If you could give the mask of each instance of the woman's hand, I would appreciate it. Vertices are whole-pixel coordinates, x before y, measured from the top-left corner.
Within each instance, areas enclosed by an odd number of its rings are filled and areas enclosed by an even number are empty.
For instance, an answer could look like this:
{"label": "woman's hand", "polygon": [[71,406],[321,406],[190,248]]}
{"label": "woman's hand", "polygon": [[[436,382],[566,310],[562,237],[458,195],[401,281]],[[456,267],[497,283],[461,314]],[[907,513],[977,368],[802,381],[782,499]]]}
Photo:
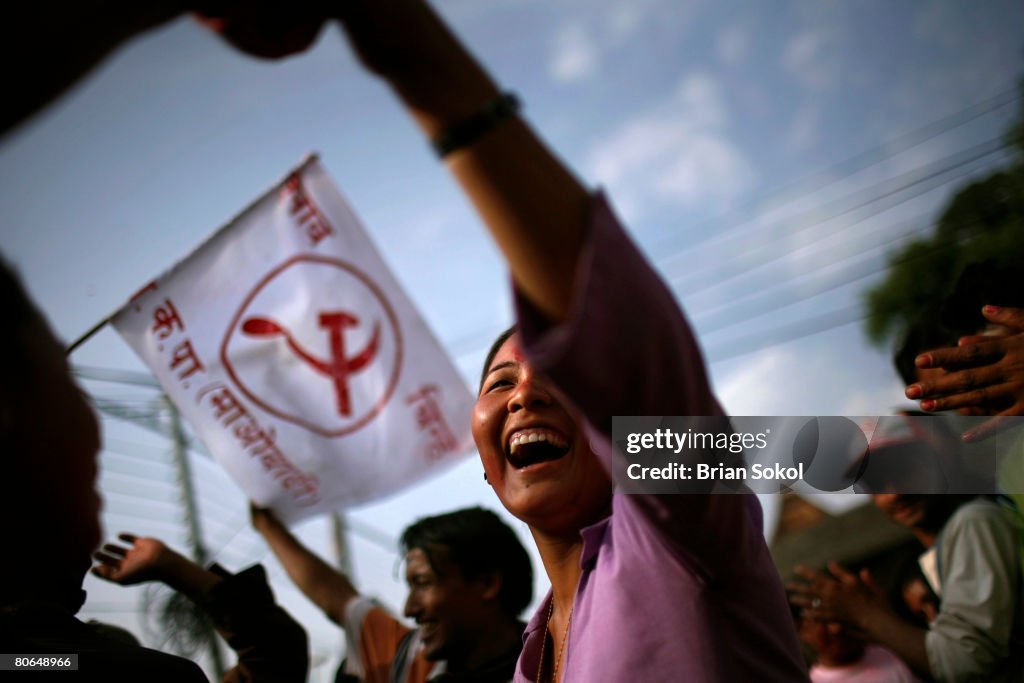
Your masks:
{"label": "woman's hand", "polygon": [[254,56],[269,59],[276,59],[303,52],[314,43],[329,16],[328,3],[322,2],[261,3],[231,2],[205,2],[195,12],[195,17],[203,25],[217,33],[239,50]]}

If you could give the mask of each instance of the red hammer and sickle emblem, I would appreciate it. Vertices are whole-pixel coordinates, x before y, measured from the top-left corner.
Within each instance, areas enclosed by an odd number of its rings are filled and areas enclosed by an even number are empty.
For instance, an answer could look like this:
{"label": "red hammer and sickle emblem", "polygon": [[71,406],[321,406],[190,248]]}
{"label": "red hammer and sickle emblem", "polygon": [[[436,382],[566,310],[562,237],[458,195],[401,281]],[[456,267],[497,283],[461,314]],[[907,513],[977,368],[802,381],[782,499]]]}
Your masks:
{"label": "red hammer and sickle emblem", "polygon": [[380,338],[380,324],[375,322],[372,337],[364,349],[351,357],[345,357],[344,329],[359,326],[359,320],[354,316],[342,311],[320,313],[319,318],[319,326],[327,330],[329,339],[330,360],[326,361],[316,357],[301,346],[286,328],[271,319],[263,317],[251,317],[244,321],[241,330],[249,336],[268,337],[283,336],[289,348],[301,359],[318,372],[330,378],[334,384],[339,415],[346,417],[352,414],[348,382],[349,376],[363,370],[378,354]]}

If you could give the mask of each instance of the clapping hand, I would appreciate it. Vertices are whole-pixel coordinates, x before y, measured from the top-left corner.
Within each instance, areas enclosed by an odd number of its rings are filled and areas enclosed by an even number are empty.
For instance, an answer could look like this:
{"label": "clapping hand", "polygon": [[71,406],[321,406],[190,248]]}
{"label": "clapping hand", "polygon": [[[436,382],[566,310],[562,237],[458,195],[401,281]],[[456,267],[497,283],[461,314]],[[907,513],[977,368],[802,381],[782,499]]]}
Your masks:
{"label": "clapping hand", "polygon": [[857,574],[847,571],[835,562],[829,562],[829,574],[798,565],[793,571],[802,580],[790,582],[787,586],[792,604],[801,608],[803,617],[812,620],[838,623],[851,630],[866,630],[866,623],[879,611],[889,611],[890,607],[883,594],[866,569]]}

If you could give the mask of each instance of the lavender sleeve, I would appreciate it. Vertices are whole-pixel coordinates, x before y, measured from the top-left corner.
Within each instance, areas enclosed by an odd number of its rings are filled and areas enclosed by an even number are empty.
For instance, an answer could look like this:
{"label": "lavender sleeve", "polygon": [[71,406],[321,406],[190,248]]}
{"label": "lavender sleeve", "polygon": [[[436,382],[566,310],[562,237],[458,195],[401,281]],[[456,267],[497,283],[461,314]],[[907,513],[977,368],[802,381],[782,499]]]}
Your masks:
{"label": "lavender sleeve", "polygon": [[[585,417],[592,447],[605,465],[624,454],[611,452],[611,418],[616,415],[724,416],[712,392],[701,352],[691,329],[670,291],[620,226],[605,198],[599,193],[592,200],[588,237],[578,264],[570,313],[566,321],[554,326],[518,290],[515,295],[520,333],[525,351],[537,368],[549,376],[565,399]],[[754,495],[676,495],[616,495],[613,510],[628,509],[659,529],[687,563],[700,573],[713,571],[726,558],[720,541],[723,534],[734,540],[732,558],[739,547],[758,553],[761,540],[761,509]]]}
{"label": "lavender sleeve", "polygon": [[595,428],[610,438],[612,415],[679,415],[712,416],[724,414],[711,392],[701,352],[686,320],[671,293],[621,227],[604,196],[598,192],[592,200],[587,241],[577,267],[572,305],[568,321],[554,326],[516,290],[517,314],[525,350],[536,366],[548,375]]}

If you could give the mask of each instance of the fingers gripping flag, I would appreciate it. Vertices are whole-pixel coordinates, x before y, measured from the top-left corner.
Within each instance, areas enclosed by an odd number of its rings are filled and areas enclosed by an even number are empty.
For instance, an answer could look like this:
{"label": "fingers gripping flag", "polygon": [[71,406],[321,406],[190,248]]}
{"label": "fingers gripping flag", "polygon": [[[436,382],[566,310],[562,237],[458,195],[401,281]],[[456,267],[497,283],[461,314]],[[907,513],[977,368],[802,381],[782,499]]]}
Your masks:
{"label": "fingers gripping flag", "polygon": [[114,327],[145,362],[219,462],[252,499],[290,520],[386,496],[457,460],[470,450],[469,417],[473,399],[454,367],[376,251],[359,222],[314,156],[183,260],[141,290],[113,318]]}

